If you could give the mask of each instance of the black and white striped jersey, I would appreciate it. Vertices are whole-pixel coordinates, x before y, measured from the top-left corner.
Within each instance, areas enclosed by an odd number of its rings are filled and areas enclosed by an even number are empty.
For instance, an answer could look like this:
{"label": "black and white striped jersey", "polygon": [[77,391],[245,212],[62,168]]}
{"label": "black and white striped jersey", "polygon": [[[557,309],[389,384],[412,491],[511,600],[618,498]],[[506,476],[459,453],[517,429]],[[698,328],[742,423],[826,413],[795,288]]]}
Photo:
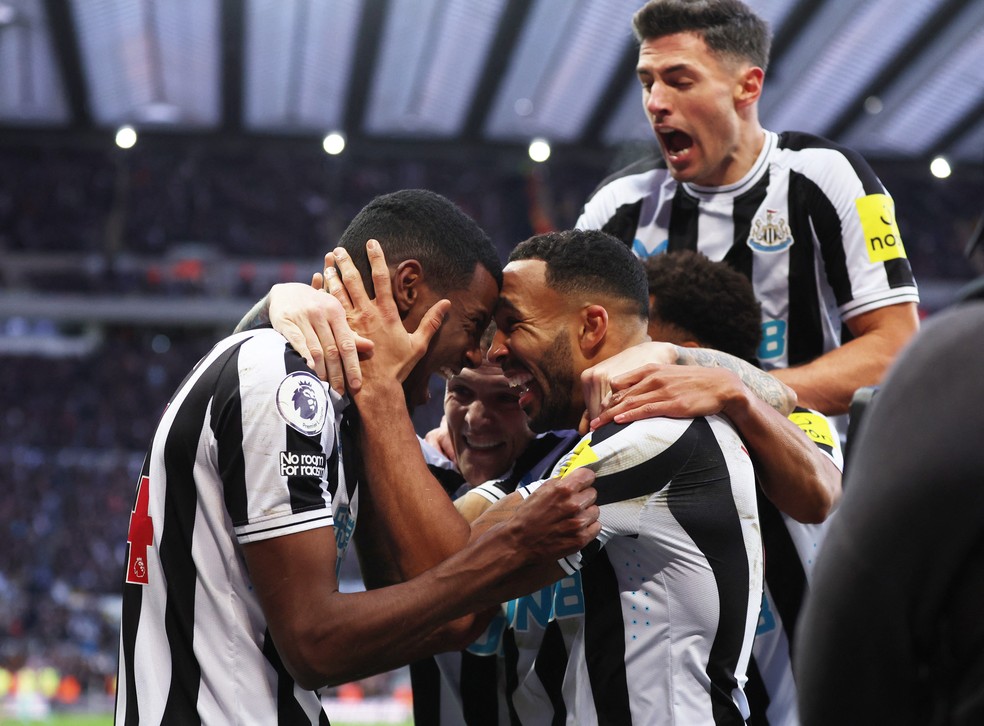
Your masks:
{"label": "black and white striped jersey", "polygon": [[[834,514],[821,524],[802,524],[778,510],[759,489],[759,510],[765,554],[765,587],[753,649],[753,656],[746,691],[752,714],[749,723],[758,726],[796,726],[799,722],[796,687],[792,665],[792,649],[799,615],[808,592],[814,564]],[[789,417],[839,469],[843,469],[843,458],[839,437],[830,420],[819,412],[798,407]]]}
{"label": "black and white striped jersey", "polygon": [[623,240],[640,258],[679,249],[698,250],[714,261],[724,260],[751,280],[756,297],[762,304],[762,342],[757,356],[765,370],[803,364],[842,344],[842,320],[888,305],[918,301],[918,293],[895,220],[894,202],[867,163],[856,153],[818,137],[796,132],[766,133],[764,146],[753,168],[742,180],[727,186],[710,188],[674,181],[661,158],[634,164],[604,181],[587,202],[575,226],[581,229],[601,229]]}
{"label": "black and white striped jersey", "polygon": [[318,693],[297,687],[283,665],[271,639],[239,545],[333,525],[341,563],[354,527],[358,499],[353,482],[349,490],[340,460],[337,430],[344,402],[308,370],[304,362],[277,332],[267,329],[234,335],[218,343],[186,378],[165,409],[144,463],[129,527],[127,573],[124,588],[116,719],[117,724],[327,724]]}
{"label": "black and white striped jersey", "polygon": [[[499,614],[488,628],[485,635],[465,650],[443,653],[416,662],[410,665],[415,722],[432,726],[494,726],[511,724],[512,707],[505,695],[516,672],[516,666],[505,663],[505,653],[510,650],[502,641],[502,637],[511,638],[505,627],[505,617]],[[504,477],[479,488],[485,498],[495,500],[522,486],[546,477],[559,459],[573,448],[580,437],[575,431],[539,434],[527,447]],[[421,448],[432,473],[442,482],[454,465],[421,440]],[[518,608],[525,609],[536,596],[526,596],[504,606],[504,612]],[[460,489],[461,495],[476,489]],[[565,664],[559,664],[561,679]]]}
{"label": "black and white striped jersey", "polygon": [[[582,465],[594,469],[603,529],[598,541],[584,550],[581,570],[572,559],[565,567],[569,574],[551,588],[505,606],[502,632],[487,631],[486,641],[498,643],[506,673],[506,689],[513,721],[524,724],[743,724],[748,712],[743,690],[762,593],[763,559],[752,464],[736,431],[722,418],[714,416],[696,419],[649,419],[626,425],[607,424],[583,438],[550,474],[560,476]],[[519,488],[525,496],[539,484]]]}

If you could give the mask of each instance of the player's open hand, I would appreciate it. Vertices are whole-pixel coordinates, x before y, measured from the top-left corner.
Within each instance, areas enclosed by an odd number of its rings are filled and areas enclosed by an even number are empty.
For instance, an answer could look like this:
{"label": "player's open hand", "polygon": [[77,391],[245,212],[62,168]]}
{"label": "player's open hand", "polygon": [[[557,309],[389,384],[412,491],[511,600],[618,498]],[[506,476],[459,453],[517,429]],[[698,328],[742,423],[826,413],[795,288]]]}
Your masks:
{"label": "player's open hand", "polygon": [[594,487],[595,473],[589,469],[582,467],[572,471],[563,478],[554,478],[541,485],[516,511],[515,521],[518,525],[523,548],[538,560],[555,561],[579,551],[598,536],[601,530],[599,519],[600,511],[596,503],[597,493]]}
{"label": "player's open hand", "polygon": [[325,276],[328,290],[340,303],[345,311],[351,328],[371,340],[375,345],[372,356],[362,363],[364,384],[373,378],[403,381],[426,351],[431,339],[440,327],[450,305],[449,300],[440,300],[426,312],[416,330],[411,333],[405,329],[393,296],[390,274],[382,248],[376,240],[370,239],[366,245],[371,271],[375,297],[371,299],[350,255],[342,248],[337,248],[326,256]]}
{"label": "player's open hand", "polygon": [[605,409],[611,405],[612,381],[618,377],[651,363],[664,363],[668,364],[676,362],[677,356],[676,347],[667,343],[655,342],[645,342],[627,349],[584,371],[581,376],[588,421],[596,419]]}
{"label": "player's open hand", "polygon": [[273,286],[269,296],[269,316],[274,329],[281,333],[322,380],[328,381],[332,388],[344,394],[347,388],[355,392],[361,385],[362,375],[358,356],[370,354],[373,342],[354,333],[347,322],[345,310],[336,299],[301,283],[282,283]]}
{"label": "player's open hand", "polygon": [[592,430],[611,421],[623,423],[654,417],[687,418],[726,413],[728,405],[745,394],[744,385],[735,373],[725,368],[710,368],[695,366],[647,364],[628,373],[612,378],[610,382],[612,391],[603,409],[589,424]]}

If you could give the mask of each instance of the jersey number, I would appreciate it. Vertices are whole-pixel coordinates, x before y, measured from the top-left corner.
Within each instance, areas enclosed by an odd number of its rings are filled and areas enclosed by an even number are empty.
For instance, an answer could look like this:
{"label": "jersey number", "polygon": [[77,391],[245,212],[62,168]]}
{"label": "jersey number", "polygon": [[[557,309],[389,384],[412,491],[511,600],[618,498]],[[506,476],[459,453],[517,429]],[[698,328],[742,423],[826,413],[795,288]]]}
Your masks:
{"label": "jersey number", "polygon": [[770,320],[762,323],[762,337],[758,352],[758,359],[763,360],[774,359],[782,356],[785,350],[786,330],[786,322],[779,320]]}

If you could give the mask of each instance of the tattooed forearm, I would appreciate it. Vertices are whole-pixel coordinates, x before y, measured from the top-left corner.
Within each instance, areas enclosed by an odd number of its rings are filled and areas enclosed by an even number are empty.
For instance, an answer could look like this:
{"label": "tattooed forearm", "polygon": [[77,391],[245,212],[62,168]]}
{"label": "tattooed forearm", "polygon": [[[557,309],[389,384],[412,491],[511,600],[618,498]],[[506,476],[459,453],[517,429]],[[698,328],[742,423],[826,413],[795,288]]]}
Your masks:
{"label": "tattooed forearm", "polygon": [[706,367],[722,367],[734,372],[745,385],[759,398],[784,415],[791,413],[796,404],[796,393],[776,378],[746,362],[723,352],[707,349],[676,346],[678,356],[677,363],[683,365],[696,365]]}
{"label": "tattooed forearm", "polygon": [[269,313],[269,295],[266,295],[259,301],[250,310],[237,325],[234,331],[236,333],[247,331],[270,323]]}

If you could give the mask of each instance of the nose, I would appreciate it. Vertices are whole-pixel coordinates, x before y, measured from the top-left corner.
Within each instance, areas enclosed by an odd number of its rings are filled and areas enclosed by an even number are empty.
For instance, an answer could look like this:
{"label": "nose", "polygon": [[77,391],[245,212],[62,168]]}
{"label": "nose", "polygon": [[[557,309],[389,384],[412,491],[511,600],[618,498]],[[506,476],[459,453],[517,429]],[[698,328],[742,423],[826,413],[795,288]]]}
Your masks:
{"label": "nose", "polygon": [[469,430],[475,430],[484,421],[490,418],[487,410],[480,398],[477,398],[469,404],[465,417],[465,422]]}
{"label": "nose", "polygon": [[498,329],[494,336],[487,355],[489,362],[501,366],[508,354],[508,348],[506,344],[506,336]]}
{"label": "nose", "polygon": [[655,83],[644,93],[644,106],[648,114],[656,120],[661,120],[670,113],[669,102],[667,96],[659,84]]}

